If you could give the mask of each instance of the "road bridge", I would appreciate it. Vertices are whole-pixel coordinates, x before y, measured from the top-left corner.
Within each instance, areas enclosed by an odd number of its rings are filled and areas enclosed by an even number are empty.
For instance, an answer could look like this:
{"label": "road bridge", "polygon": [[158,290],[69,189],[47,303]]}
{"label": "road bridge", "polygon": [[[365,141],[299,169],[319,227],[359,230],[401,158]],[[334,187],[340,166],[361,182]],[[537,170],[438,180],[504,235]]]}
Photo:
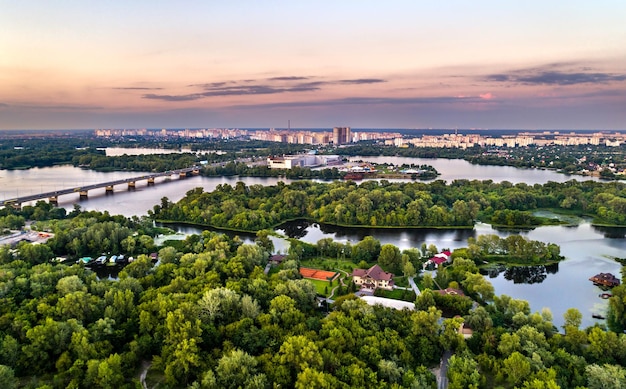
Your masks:
{"label": "road bridge", "polygon": [[24,203],[34,201],[47,199],[50,203],[57,204],[59,196],[78,193],[81,198],[87,198],[89,190],[104,188],[108,192],[113,192],[114,185],[127,184],[129,189],[134,188],[137,181],[147,180],[148,185],[154,184],[157,177],[177,175],[181,178],[185,177],[189,174],[199,174],[200,170],[200,166],[193,166],[188,168],[148,174],[140,176],[122,179],[106,182],[75,187],[48,192],[17,197],[4,200],[0,200],[0,207],[7,206],[11,206],[18,208]]}

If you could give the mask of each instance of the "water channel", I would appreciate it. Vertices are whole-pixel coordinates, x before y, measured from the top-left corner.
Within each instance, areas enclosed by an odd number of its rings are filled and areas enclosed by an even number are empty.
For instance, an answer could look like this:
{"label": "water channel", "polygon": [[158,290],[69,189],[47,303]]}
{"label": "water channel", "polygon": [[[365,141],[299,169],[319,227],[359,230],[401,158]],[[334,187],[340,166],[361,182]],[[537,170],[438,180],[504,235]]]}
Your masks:
{"label": "water channel", "polygon": [[[598,297],[600,290],[588,281],[589,277],[600,272],[610,272],[619,276],[621,266],[611,258],[626,257],[626,241],[623,230],[603,231],[584,221],[576,227],[548,226],[520,233],[526,238],[559,244],[562,253],[567,259],[555,266],[549,267],[506,269],[485,275],[495,287],[496,295],[506,294],[515,298],[528,300],[534,312],[546,307],[552,311],[555,325],[562,326],[562,315],[570,307],[578,308],[583,315],[583,327],[599,322],[591,317],[591,313],[604,313],[608,302]],[[155,186],[148,186],[146,182],[138,182],[135,190],[129,191],[125,185],[116,186],[113,194],[106,195],[104,189],[90,191],[88,200],[80,200],[77,194],[59,197],[59,206],[71,210],[76,203],[86,210],[95,210],[128,216],[142,216],[165,196],[171,201],[178,201],[188,191],[200,186],[209,192],[221,184],[235,185],[239,180],[247,184],[273,185],[280,181],[290,183],[287,179],[239,177],[205,177],[195,176],[182,179],[175,177],[158,179]],[[280,232],[313,243],[330,236],[338,241],[355,243],[367,235],[372,235],[383,243],[392,243],[401,249],[420,247],[422,243],[434,244],[440,249],[466,247],[468,237],[483,234],[496,234],[504,238],[513,232],[496,230],[485,224],[478,224],[474,230],[400,230],[335,228],[316,224],[306,225],[286,225]],[[67,166],[17,171],[0,170],[0,199],[143,175],[136,172],[122,172],[100,173]],[[562,182],[572,179],[583,180],[594,179],[589,177],[569,176],[546,170],[520,169],[509,167],[472,165],[462,160],[428,159],[393,157],[364,157],[352,159],[399,164],[407,163],[433,165],[441,174],[438,178],[449,182],[456,179],[506,181],[513,183],[542,184],[550,181]],[[276,241],[277,249],[286,252],[285,242]],[[186,227],[181,232],[193,233],[194,229]]]}

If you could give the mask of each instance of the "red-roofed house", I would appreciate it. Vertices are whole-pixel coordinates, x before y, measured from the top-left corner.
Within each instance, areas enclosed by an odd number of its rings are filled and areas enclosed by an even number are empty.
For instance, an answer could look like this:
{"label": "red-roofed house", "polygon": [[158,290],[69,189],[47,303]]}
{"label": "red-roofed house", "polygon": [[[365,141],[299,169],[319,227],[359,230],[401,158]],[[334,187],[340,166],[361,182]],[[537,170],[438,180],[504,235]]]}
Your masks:
{"label": "red-roofed house", "polygon": [[446,250],[434,255],[434,256],[424,263],[424,267],[425,269],[428,265],[433,264],[436,266],[438,266],[444,263],[449,263],[451,259],[451,252]]}
{"label": "red-roofed house", "polygon": [[382,289],[392,290],[394,285],[393,278],[394,274],[386,272],[378,265],[375,265],[368,269],[354,269],[352,274],[354,283],[363,287],[371,289],[381,288]]}

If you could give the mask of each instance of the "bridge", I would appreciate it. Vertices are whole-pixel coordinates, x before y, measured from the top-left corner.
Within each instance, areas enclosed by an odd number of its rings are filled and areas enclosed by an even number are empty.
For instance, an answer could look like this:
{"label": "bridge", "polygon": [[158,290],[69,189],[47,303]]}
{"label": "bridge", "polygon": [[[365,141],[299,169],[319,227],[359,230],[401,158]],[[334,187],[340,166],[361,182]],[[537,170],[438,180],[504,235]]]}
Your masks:
{"label": "bridge", "polygon": [[80,198],[88,198],[88,191],[104,187],[107,192],[113,192],[114,185],[127,184],[129,189],[134,188],[137,181],[146,180],[149,186],[155,184],[155,178],[166,176],[177,175],[181,178],[186,177],[188,173],[195,174],[199,174],[200,167],[194,165],[193,167],[149,174],[136,177],[122,179],[101,183],[87,185],[83,186],[64,189],[48,192],[12,198],[4,200],[0,200],[0,207],[7,206],[12,206],[16,208],[20,208],[21,204],[33,201],[46,199],[53,204],[58,204],[58,197],[63,195],[79,193]]}

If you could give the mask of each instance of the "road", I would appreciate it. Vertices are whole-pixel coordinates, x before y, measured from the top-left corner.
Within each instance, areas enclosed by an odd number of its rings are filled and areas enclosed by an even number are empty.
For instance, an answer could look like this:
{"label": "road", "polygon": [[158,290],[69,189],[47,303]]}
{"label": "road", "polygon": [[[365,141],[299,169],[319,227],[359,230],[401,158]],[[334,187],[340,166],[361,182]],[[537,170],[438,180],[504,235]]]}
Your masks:
{"label": "road", "polygon": [[184,174],[200,169],[196,166],[194,166],[189,168],[179,169],[163,172],[149,174],[135,177],[100,183],[87,185],[79,187],[69,188],[43,193],[19,197],[10,199],[0,200],[0,207],[10,205],[26,203],[27,202],[50,198],[73,193],[86,192],[93,189],[102,188],[132,182],[153,178],[178,174]]}
{"label": "road", "polygon": [[448,364],[449,359],[452,354],[451,350],[446,350],[443,354],[439,371],[439,375],[437,378],[438,385],[438,389],[447,389],[448,385],[448,380],[447,376]]}
{"label": "road", "polygon": [[420,294],[421,293],[416,284],[414,280],[414,277],[408,277],[408,280],[410,285],[414,292],[417,298]]}

